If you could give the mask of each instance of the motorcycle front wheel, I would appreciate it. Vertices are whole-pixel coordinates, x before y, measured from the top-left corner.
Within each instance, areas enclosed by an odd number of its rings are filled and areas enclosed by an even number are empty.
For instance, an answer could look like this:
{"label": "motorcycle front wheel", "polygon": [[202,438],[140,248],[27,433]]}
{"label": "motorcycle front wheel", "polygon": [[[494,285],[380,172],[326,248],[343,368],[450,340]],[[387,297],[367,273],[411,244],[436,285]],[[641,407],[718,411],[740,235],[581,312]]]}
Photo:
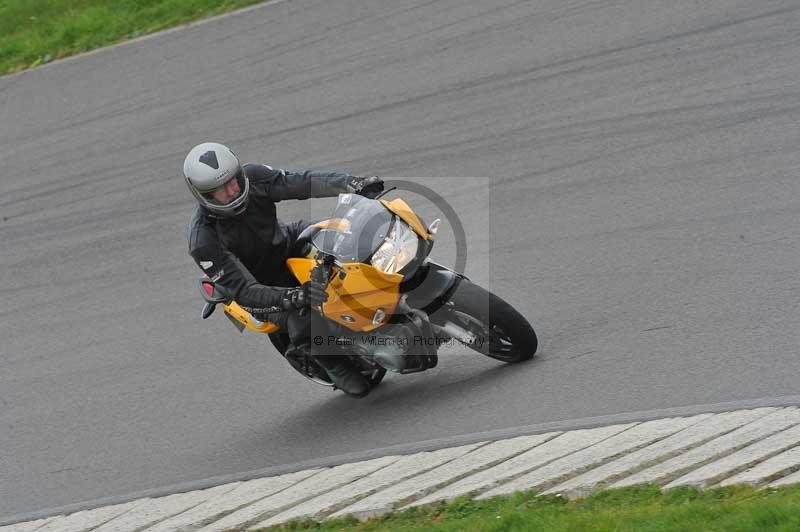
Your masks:
{"label": "motorcycle front wheel", "polygon": [[538,347],[538,341],[535,331],[525,317],[500,297],[463,278],[450,297],[445,313],[432,316],[434,322],[450,321],[475,336],[478,341],[463,344],[484,355],[508,363],[517,363],[529,360],[533,357]]}

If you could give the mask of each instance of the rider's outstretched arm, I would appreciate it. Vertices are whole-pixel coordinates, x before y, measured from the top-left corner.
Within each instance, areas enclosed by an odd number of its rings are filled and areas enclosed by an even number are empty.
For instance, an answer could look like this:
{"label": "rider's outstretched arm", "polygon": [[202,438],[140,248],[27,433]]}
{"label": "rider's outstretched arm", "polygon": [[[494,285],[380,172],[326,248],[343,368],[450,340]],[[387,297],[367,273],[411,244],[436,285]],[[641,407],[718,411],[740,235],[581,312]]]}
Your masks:
{"label": "rider's outstretched arm", "polygon": [[264,184],[267,188],[270,199],[276,202],[288,199],[303,199],[329,197],[334,197],[341,193],[355,192],[364,179],[344,173],[317,171],[294,172],[272,168],[264,165],[245,165],[246,171],[256,181]]}

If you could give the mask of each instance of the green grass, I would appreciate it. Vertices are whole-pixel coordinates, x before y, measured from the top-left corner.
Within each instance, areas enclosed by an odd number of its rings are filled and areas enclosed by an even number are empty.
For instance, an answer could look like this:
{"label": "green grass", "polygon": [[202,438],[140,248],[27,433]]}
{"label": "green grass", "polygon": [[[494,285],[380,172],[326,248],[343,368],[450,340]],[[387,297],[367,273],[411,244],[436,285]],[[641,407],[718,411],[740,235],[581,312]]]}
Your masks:
{"label": "green grass", "polygon": [[264,1],[260,0],[0,0],[0,74],[11,73],[64,57],[231,10]]}
{"label": "green grass", "polygon": [[439,531],[526,531],[566,532],[585,531],[645,531],[649,532],[670,531],[796,531],[800,530],[800,485],[776,489],[757,490],[750,487],[739,486],[701,491],[690,488],[682,488],[662,492],[654,485],[604,491],[584,499],[571,502],[556,496],[535,496],[531,493],[518,493],[511,497],[477,501],[462,498],[446,504],[385,515],[362,523],[350,518],[320,523],[310,521],[289,523],[269,530],[374,531],[388,530],[395,532],[430,530]]}

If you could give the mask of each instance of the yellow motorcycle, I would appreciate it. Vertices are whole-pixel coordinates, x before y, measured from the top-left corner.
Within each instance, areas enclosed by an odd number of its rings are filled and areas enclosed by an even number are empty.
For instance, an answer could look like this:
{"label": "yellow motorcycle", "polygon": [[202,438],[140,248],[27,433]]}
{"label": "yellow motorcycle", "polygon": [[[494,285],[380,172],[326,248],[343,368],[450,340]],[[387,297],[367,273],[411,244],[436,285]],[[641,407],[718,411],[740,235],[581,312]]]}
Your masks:
{"label": "yellow motorcycle", "polygon": [[[357,365],[373,387],[380,383],[388,370],[403,374],[427,370],[437,365],[438,351],[442,346],[458,342],[479,353],[507,363],[517,363],[531,359],[538,348],[537,336],[525,317],[499,297],[473,283],[463,274],[444,267],[429,258],[441,222],[438,218],[427,227],[403,199],[370,199],[354,194],[340,194],[333,217],[310,226],[299,236],[297,246],[301,256],[287,259],[286,265],[300,284],[312,279],[327,285],[328,301],[313,310],[326,318],[324,334],[312,334],[310,351],[324,352],[330,350],[346,354]],[[225,314],[239,329],[268,334],[276,348],[283,353],[288,345],[288,335],[273,322],[260,320],[239,306],[221,286],[204,277],[200,282],[201,294],[206,302],[202,318],[208,318],[217,304],[223,304]],[[319,384],[333,386],[325,371],[310,353],[286,358],[290,364],[303,375]]]}

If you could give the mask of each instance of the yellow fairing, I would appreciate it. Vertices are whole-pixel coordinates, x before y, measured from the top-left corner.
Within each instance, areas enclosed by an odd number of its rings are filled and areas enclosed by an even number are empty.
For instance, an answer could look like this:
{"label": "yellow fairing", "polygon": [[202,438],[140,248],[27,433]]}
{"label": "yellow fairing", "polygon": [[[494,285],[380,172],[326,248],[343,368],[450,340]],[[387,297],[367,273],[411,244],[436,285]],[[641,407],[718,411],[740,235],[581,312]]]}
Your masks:
{"label": "yellow fairing", "polygon": [[[323,313],[327,318],[355,331],[371,331],[384,323],[373,324],[372,321],[377,309],[383,310],[386,316],[384,322],[390,318],[399,300],[399,287],[404,275],[383,273],[370,265],[362,263],[345,263],[343,267],[346,274],[343,280],[339,276],[340,269],[334,266],[334,275],[327,290],[330,299],[322,306]],[[309,281],[312,269],[316,264],[314,260],[305,258],[289,258],[286,263],[289,269],[301,283]]]}
{"label": "yellow fairing", "polygon": [[410,208],[406,202],[398,198],[391,201],[383,200],[384,199],[379,200],[386,208],[399,217],[405,222],[422,238],[426,240],[432,240],[433,236],[428,231],[414,211]]}
{"label": "yellow fairing", "polygon": [[253,331],[261,333],[271,333],[276,331],[280,328],[277,325],[270,322],[263,322],[263,323],[255,321],[251,314],[243,309],[234,301],[227,305],[224,305],[224,312],[232,317]]}

